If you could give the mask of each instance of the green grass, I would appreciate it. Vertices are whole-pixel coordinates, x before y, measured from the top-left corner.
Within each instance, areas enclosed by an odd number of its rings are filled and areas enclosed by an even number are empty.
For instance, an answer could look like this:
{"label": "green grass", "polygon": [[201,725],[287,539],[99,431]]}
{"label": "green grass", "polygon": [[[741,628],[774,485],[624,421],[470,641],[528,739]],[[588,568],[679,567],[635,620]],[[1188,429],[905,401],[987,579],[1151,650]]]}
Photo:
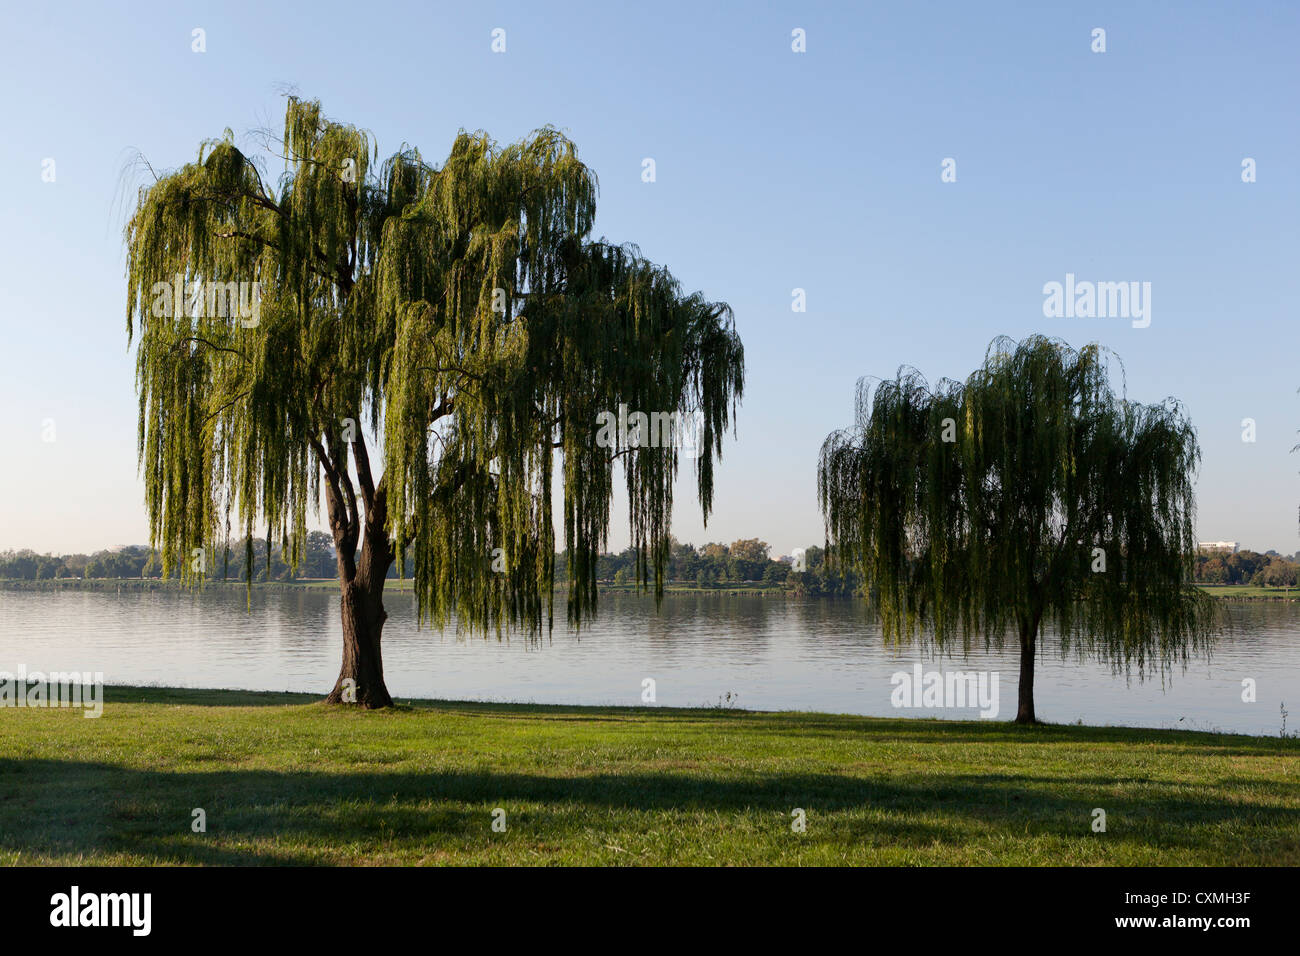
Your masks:
{"label": "green grass", "polygon": [[[1300,740],[1168,731],[1051,726],[709,710],[633,709],[415,702],[382,713],[330,708],[305,695],[110,687],[99,720],[71,710],[0,709],[0,864],[736,864],[1039,865],[1300,864]],[[207,833],[191,832],[191,810],[206,810]],[[1091,832],[1092,810],[1107,812],[1107,833]],[[791,832],[793,809],[806,810],[807,832]],[[505,833],[491,830],[492,810],[506,810]]]}
{"label": "green grass", "polygon": [[1245,599],[1256,600],[1260,599],[1296,601],[1300,597],[1300,590],[1295,587],[1288,588],[1247,585],[1207,585],[1203,584],[1198,586],[1215,597],[1227,599]]}

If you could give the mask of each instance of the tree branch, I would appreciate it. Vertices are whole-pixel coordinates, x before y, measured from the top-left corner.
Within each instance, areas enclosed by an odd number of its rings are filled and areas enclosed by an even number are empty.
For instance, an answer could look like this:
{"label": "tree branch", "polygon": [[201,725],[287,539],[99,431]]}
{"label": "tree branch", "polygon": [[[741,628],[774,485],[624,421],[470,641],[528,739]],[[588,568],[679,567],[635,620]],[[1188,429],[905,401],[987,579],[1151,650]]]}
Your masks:
{"label": "tree branch", "polygon": [[205,345],[214,350],[238,355],[247,361],[247,356],[241,350],[217,345],[204,338],[197,336],[186,336],[181,338],[171,350],[173,352],[177,351],[182,344],[186,342],[196,342]]}
{"label": "tree branch", "polygon": [[309,441],[327,476],[326,496],[331,528],[335,543],[337,560],[345,580],[352,581],[356,575],[355,554],[357,530],[350,521],[340,486],[339,471],[325,448],[316,437],[312,436]]}
{"label": "tree branch", "polygon": [[354,456],[356,460],[358,476],[367,512],[368,523],[376,507],[376,490],[372,476],[369,457],[364,436],[358,426],[356,436],[351,442]]}

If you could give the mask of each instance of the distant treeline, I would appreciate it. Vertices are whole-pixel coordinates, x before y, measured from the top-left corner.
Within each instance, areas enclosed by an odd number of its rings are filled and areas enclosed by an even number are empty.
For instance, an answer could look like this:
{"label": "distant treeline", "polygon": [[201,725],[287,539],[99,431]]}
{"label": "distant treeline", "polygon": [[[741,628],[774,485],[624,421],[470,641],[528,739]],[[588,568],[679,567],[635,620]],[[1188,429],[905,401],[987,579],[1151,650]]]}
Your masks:
{"label": "distant treeline", "polygon": [[[764,587],[785,589],[808,594],[848,595],[858,592],[860,582],[856,576],[826,566],[824,548],[812,546],[774,560],[767,543],[756,539],[741,539],[730,544],[710,543],[698,547],[672,539],[669,544],[668,583],[706,588]],[[124,578],[162,578],[162,558],[146,546],[134,545],[90,554],[42,555],[29,550],[0,552],[0,579],[30,580]],[[271,547],[269,562],[266,540],[252,540],[252,579],[255,583],[336,577],[336,562],[332,537],[324,532],[309,532],[298,570],[293,570],[278,544]],[[246,581],[246,541],[240,540],[205,557],[208,580]],[[632,548],[601,556],[596,573],[600,582],[613,585],[636,584],[636,553]],[[557,584],[565,583],[565,558],[561,552],[556,561]],[[387,577],[396,578],[399,570],[394,565]],[[407,574],[412,565],[408,554]]]}
{"label": "distant treeline", "polygon": [[[730,544],[710,543],[698,547],[670,539],[667,577],[670,584],[704,587],[776,587],[807,594],[848,595],[858,593],[861,582],[857,575],[826,564],[824,548],[813,546],[796,550],[793,555],[772,559],[769,544],[757,539],[741,539]],[[597,577],[602,583],[631,584],[636,582],[636,551],[630,548],[620,553],[602,555],[597,566]],[[563,554],[556,565],[563,574]]]}
{"label": "distant treeline", "polygon": [[[92,554],[41,555],[29,550],[0,552],[0,579],[41,580],[72,578],[92,579],[111,578],[162,578],[162,561],[160,555],[144,545],[130,545],[118,549],[98,551]],[[278,544],[273,547],[269,564],[267,560],[267,542],[263,539],[252,540],[254,582],[260,582],[336,576],[332,536],[322,532],[310,532],[306,545],[306,554],[296,573],[291,570]],[[205,555],[206,575],[209,579],[245,580],[246,542],[241,540],[231,544],[229,548]],[[178,577],[177,569],[173,567],[171,577]]]}
{"label": "distant treeline", "polygon": [[1230,585],[1250,585],[1268,587],[1287,587],[1296,586],[1300,569],[1300,552],[1289,557],[1270,551],[1262,554],[1247,550],[1234,553],[1200,552],[1196,555],[1195,579],[1198,583]]}
{"label": "distant treeline", "polygon": [[[709,543],[699,547],[672,539],[669,548],[668,579],[671,584],[706,588],[777,587],[809,594],[849,595],[859,592],[859,578],[826,566],[824,549],[813,545],[791,556],[774,559],[767,543],[757,539],[742,539],[729,544]],[[145,546],[135,545],[91,554],[42,555],[29,550],[0,552],[0,579],[41,580],[72,578],[94,579],[161,578],[161,558]],[[1262,554],[1247,550],[1231,554],[1198,552],[1195,561],[1195,579],[1197,583],[1291,588],[1300,581],[1300,553],[1288,557],[1273,551]],[[252,540],[254,583],[336,577],[335,553],[331,536],[324,532],[309,532],[304,557],[295,573],[277,543],[271,548],[269,563],[265,539]],[[246,546],[242,539],[206,558],[208,580],[245,581]],[[601,556],[597,568],[598,580],[609,585],[635,584],[636,554],[632,548]],[[557,583],[565,583],[564,554],[557,556]],[[399,574],[395,565],[387,575],[395,579]],[[407,573],[412,567],[408,554]]]}

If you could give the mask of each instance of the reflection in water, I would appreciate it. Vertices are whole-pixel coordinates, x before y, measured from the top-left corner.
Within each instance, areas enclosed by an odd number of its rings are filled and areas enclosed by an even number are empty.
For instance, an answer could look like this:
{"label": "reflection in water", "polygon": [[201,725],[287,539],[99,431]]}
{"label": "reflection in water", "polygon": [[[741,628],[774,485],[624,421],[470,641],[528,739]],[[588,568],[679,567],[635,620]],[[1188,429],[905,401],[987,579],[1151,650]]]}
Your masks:
{"label": "reflection in water", "polygon": [[[1000,673],[1000,719],[1013,717],[1018,663],[1011,648],[938,661],[918,648],[887,649],[858,601],[669,594],[658,613],[651,598],[622,594],[602,595],[600,618],[577,634],[560,627],[549,640],[484,640],[416,629],[412,596],[389,593],[384,645],[386,677],[395,699],[417,697],[581,704],[639,705],[644,678],[654,679],[658,705],[666,706],[716,705],[730,693],[739,707],[767,710],[793,709],[878,715],[976,717],[976,710],[893,709],[890,676],[924,661],[927,670],[986,670]],[[327,692],[338,672],[341,641],[337,595],[330,590],[292,589],[254,592],[250,611],[240,588],[211,588],[203,592],[0,591],[0,670],[101,670],[109,683]],[[1257,734],[1278,734],[1282,702],[1294,712],[1288,729],[1300,728],[1300,604],[1230,604],[1235,630],[1220,642],[1211,662],[1194,662],[1165,682],[1113,675],[1106,664],[1048,655],[1037,670],[1037,708],[1041,720],[1220,730]],[[1243,678],[1253,678],[1259,687],[1255,704],[1241,701]]]}

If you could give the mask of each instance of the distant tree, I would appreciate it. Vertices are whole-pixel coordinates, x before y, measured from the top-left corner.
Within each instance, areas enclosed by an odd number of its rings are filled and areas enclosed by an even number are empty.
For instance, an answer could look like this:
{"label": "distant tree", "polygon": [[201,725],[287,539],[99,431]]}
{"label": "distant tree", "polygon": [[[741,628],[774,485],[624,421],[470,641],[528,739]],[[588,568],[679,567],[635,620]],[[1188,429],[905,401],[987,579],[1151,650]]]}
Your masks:
{"label": "distant tree", "polygon": [[35,580],[37,571],[39,556],[30,550],[24,549],[11,554],[7,563],[7,576],[18,579],[29,580]]}
{"label": "distant tree", "polygon": [[[322,489],[335,548],[343,627],[343,664],[328,700],[381,708],[391,703],[382,670],[383,585],[391,564],[411,546],[419,618],[481,631],[519,625],[535,631],[552,621],[554,566],[553,479],[562,483],[569,620],[576,625],[595,610],[598,557],[607,537],[616,459],[624,463],[637,580],[663,595],[678,443],[648,448],[620,433],[609,448],[597,443],[597,415],[626,405],[636,414],[699,414],[703,430],[695,463],[697,495],[706,519],[712,506],[714,460],[743,388],[743,351],[727,306],[684,291],[667,271],[644,260],[635,248],[592,239],[597,181],[566,137],[550,128],[503,148],[483,134],[459,134],[441,167],[404,148],[381,165],[368,133],[324,118],[319,104],[290,97],[279,152],[287,165],[277,188],[268,185],[257,162],[227,138],[203,144],[197,160],[143,188],[127,228],[128,334],[136,344],[141,462],[153,544],[190,579],[185,555],[212,542],[233,516],[250,548],[258,525],[270,528],[296,566],[303,559],[307,513]],[[238,282],[258,283],[258,315],[228,308]],[[206,298],[163,294],[207,283]]]}
{"label": "distant tree", "polygon": [[1216,555],[1203,560],[1198,557],[1198,568],[1197,579],[1209,584],[1223,584],[1228,582],[1228,569],[1222,557]]}
{"label": "distant tree", "polygon": [[1061,342],[1036,335],[1023,342],[995,339],[982,366],[963,384],[945,380],[932,390],[915,370],[903,369],[895,381],[859,385],[855,428],[830,435],[821,449],[819,496],[837,561],[860,571],[880,612],[887,640],[909,640],[918,629],[939,648],[981,636],[998,644],[1013,629],[1021,649],[1017,723],[1035,723],[1033,670],[1044,619],[1054,622],[1061,640],[1125,668],[1169,665],[1210,647],[1213,599],[1193,585],[1193,475],[1200,456],[1194,432],[1178,404],[1138,405],[1115,393],[1103,351],[1093,345],[1076,352]]}
{"label": "distant tree", "polygon": [[313,531],[308,534],[303,562],[301,568],[302,576],[310,578],[328,578],[336,575],[336,559],[332,537],[325,532]]}
{"label": "distant tree", "polygon": [[1256,573],[1253,583],[1267,587],[1291,587],[1296,585],[1297,579],[1297,567],[1284,560],[1275,560],[1269,562],[1266,566]]}
{"label": "distant tree", "polygon": [[693,581],[700,564],[700,558],[695,548],[691,544],[679,542],[673,539],[670,549],[669,573],[670,578],[683,581]]}
{"label": "distant tree", "polygon": [[729,556],[745,561],[757,563],[765,562],[768,558],[770,547],[767,543],[756,539],[742,539],[732,543],[729,548]]}
{"label": "distant tree", "polygon": [[58,572],[63,566],[62,559],[52,555],[41,555],[36,558],[35,580],[49,580],[58,577]]}
{"label": "distant tree", "polygon": [[760,581],[768,562],[769,544],[757,539],[742,539],[732,543],[729,548],[728,575],[734,581]]}

